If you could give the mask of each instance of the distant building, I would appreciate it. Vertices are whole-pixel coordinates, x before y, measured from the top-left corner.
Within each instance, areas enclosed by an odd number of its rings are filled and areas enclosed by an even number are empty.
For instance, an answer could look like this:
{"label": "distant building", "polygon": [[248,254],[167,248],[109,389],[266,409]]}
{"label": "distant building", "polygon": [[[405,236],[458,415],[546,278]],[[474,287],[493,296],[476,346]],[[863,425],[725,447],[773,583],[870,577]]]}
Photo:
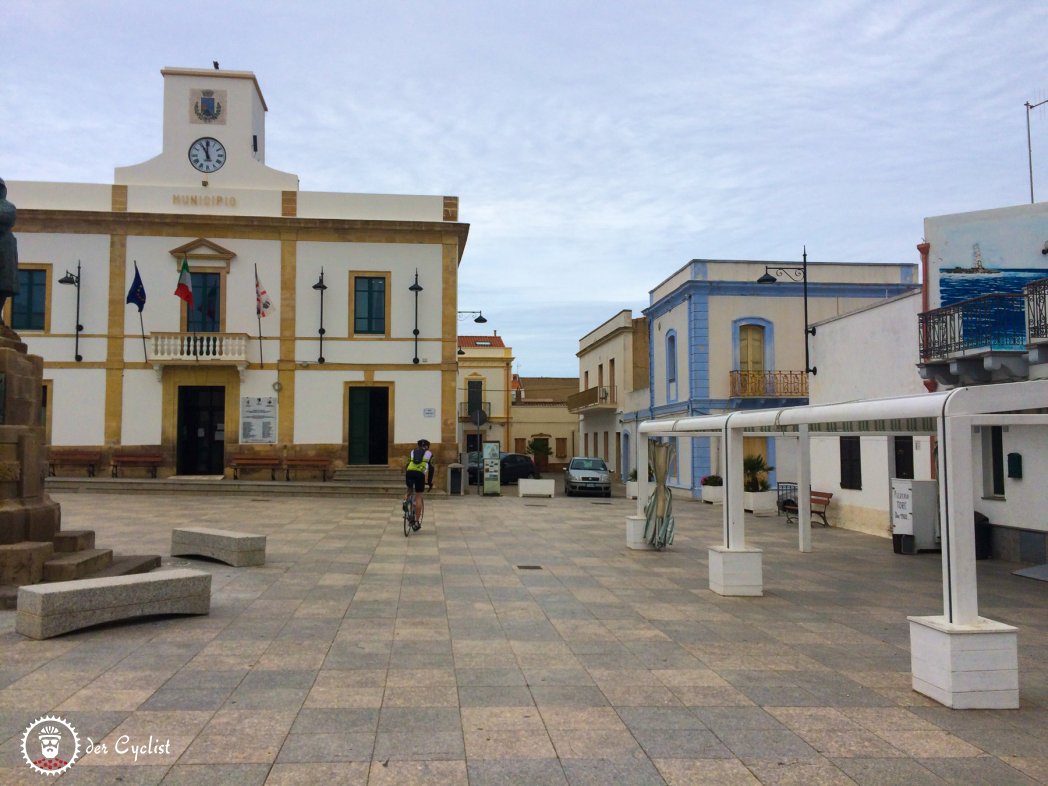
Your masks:
{"label": "distant building", "polygon": [[649,368],[648,323],[645,317],[634,318],[628,309],[618,313],[579,340],[579,368],[578,391],[568,399],[568,408],[578,416],[581,439],[580,455],[601,457],[622,480],[626,480],[635,465],[636,450],[630,439],[635,432],[635,412],[648,405]]}
{"label": "distant building", "polygon": [[541,465],[545,462],[545,468],[554,470],[563,467],[572,456],[578,454],[578,417],[569,410],[567,403],[570,396],[577,390],[578,380],[573,377],[520,377],[514,375],[515,393],[512,406],[514,440],[512,452],[527,453],[531,446],[545,446],[550,450],[548,458],[544,459],[540,451],[535,454],[536,461]]}
{"label": "distant building", "polygon": [[[459,440],[460,451],[480,451],[482,441],[499,441],[503,451],[508,451],[513,438],[511,403],[512,349],[506,346],[501,336],[493,335],[458,335],[458,379],[457,388]],[[478,424],[477,412],[483,413]]]}
{"label": "distant building", "polygon": [[[457,450],[456,373],[456,316],[458,269],[469,227],[459,222],[457,197],[302,192],[296,175],[266,167],[265,99],[251,72],[164,68],[163,142],[160,154],[144,163],[116,168],[112,184],[10,182],[9,197],[18,207],[21,294],[9,305],[8,319],[34,353],[44,357],[48,438],[53,445],[101,449],[105,456],[128,449],[161,453],[161,474],[216,475],[228,470],[231,455],[244,451],[328,457],[336,464],[385,464],[425,436],[446,462]],[[124,302],[138,275],[147,294],[143,312]],[[122,103],[118,122],[135,122],[136,110]],[[173,295],[180,281],[185,300]]]}
{"label": "distant building", "polygon": [[[806,360],[816,369],[819,378],[840,373],[835,367],[806,358],[802,266],[794,261],[707,260],[693,259],[650,291],[650,305],[644,312],[648,320],[650,377],[648,406],[623,415],[623,422],[792,406],[807,403],[810,374],[805,369]],[[919,289],[915,264],[808,262],[807,266],[808,324]],[[688,438],[676,444],[676,459],[670,467],[670,484],[699,497],[701,477],[719,472],[720,460],[715,443],[705,438]],[[778,449],[779,440],[753,436],[745,439],[744,454],[760,454],[779,471],[794,475],[795,445],[784,439],[782,452]],[[775,283],[757,282],[767,272]],[[864,339],[875,344],[882,340],[877,335]],[[629,428],[623,438],[634,438]]]}

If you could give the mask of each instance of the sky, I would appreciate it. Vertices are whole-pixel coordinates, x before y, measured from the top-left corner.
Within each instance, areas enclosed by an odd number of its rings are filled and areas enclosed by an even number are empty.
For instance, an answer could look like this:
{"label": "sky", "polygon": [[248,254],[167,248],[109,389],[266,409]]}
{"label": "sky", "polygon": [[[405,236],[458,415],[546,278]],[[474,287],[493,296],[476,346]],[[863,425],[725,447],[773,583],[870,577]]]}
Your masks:
{"label": "sky", "polygon": [[111,183],[115,167],[143,162],[161,151],[163,66],[254,71],[268,105],[266,164],[298,175],[303,191],[456,195],[470,235],[459,270],[459,309],[484,311],[488,324],[459,323],[460,334],[497,331],[514,350],[515,370],[525,376],[578,376],[578,339],[624,308],[639,316],[653,288],[692,258],[797,261],[806,245],[810,261],[917,262],[925,217],[1029,203],[1031,149],[1035,198],[1048,200],[1048,104],[1028,111],[1025,104],[1048,100],[1048,3],[1025,0],[921,0],[869,2],[838,0],[548,1],[356,2],[85,0],[5,0],[2,29],[4,69],[0,85],[0,177],[11,180]]}

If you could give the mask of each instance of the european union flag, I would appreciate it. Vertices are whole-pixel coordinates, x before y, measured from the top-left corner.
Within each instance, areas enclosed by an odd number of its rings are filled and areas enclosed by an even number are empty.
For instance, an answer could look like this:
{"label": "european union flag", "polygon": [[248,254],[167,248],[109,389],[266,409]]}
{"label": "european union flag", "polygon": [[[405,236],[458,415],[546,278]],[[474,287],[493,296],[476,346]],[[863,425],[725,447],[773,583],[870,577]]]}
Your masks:
{"label": "european union flag", "polygon": [[136,305],[140,313],[143,311],[146,300],[146,292],[137,267],[137,262],[135,262],[135,273],[133,281],[129,289],[126,299],[126,303]]}

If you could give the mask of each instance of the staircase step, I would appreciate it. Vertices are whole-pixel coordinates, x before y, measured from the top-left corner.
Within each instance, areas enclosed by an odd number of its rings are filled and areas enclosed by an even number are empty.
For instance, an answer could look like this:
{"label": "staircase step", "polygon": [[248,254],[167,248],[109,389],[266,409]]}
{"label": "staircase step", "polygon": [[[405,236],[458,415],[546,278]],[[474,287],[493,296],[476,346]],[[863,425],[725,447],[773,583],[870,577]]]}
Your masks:
{"label": "staircase step", "polygon": [[114,555],[110,564],[101,570],[88,574],[82,578],[100,578],[145,573],[161,566],[161,557],[157,555]]}
{"label": "staircase step", "polygon": [[43,578],[45,582],[76,580],[104,569],[112,563],[112,549],[89,549],[52,558],[44,563],[44,571]]}
{"label": "staircase step", "polygon": [[95,532],[91,530],[67,530],[56,533],[52,540],[54,545],[55,553],[70,553],[93,549],[95,545]]}

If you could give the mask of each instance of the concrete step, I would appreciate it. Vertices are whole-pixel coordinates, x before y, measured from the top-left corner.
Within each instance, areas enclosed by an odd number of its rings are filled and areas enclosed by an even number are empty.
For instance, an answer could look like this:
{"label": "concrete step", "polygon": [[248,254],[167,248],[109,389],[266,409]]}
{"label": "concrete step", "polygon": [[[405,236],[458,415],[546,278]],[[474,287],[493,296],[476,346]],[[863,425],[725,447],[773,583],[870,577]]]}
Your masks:
{"label": "concrete step", "polygon": [[95,573],[108,567],[112,562],[113,553],[111,549],[90,549],[78,552],[65,554],[52,558],[44,563],[43,578],[45,582],[50,582],[74,580],[86,577],[88,574]]}
{"label": "concrete step", "polygon": [[93,549],[95,546],[95,534],[93,530],[67,530],[56,533],[52,540],[55,553],[70,553]]}
{"label": "concrete step", "polygon": [[49,493],[131,493],[139,495],[148,494],[237,494],[255,496],[284,495],[288,496],[345,497],[375,496],[382,497],[400,496],[403,492],[403,478],[398,475],[395,481],[374,483],[361,481],[357,482],[316,481],[222,480],[177,479],[79,478],[48,477],[44,486]]}

